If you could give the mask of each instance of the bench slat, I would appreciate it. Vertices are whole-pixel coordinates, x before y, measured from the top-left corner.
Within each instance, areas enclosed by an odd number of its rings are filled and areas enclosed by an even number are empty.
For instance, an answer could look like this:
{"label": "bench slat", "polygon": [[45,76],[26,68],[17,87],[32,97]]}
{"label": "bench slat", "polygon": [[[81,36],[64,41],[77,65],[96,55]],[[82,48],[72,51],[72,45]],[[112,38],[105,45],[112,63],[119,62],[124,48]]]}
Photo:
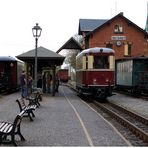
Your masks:
{"label": "bench slat", "polygon": [[11,123],[4,123],[2,127],[0,128],[0,132],[8,133],[9,132],[12,130],[13,126]]}
{"label": "bench slat", "polygon": [[3,131],[3,132],[8,133],[12,130],[13,126],[13,125],[9,123],[5,128]]}
{"label": "bench slat", "polygon": [[0,124],[0,128],[3,127],[3,126],[5,123],[6,122],[1,122]]}
{"label": "bench slat", "polygon": [[1,130],[3,132],[8,125],[8,123],[7,123],[3,124],[4,125],[0,128],[0,132]]}

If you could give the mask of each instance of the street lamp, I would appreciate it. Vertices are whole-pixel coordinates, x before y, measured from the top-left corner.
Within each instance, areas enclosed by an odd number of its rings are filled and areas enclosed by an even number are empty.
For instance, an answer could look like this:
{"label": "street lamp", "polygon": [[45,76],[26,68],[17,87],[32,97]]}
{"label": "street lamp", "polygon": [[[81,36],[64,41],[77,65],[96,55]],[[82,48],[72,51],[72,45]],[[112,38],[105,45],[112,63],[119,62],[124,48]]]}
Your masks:
{"label": "street lamp", "polygon": [[33,37],[35,37],[35,70],[34,68],[35,72],[35,76],[34,74],[35,82],[34,86],[37,88],[37,47],[38,39],[41,35],[42,29],[39,25],[38,27],[38,23],[35,24],[37,25],[32,28]]}

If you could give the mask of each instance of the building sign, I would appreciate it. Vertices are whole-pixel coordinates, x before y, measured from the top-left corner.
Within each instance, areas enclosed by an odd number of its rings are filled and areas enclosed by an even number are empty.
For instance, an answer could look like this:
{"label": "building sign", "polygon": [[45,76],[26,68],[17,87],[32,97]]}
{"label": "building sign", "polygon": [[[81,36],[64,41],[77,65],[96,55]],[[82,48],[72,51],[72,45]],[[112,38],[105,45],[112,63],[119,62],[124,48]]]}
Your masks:
{"label": "building sign", "polygon": [[117,41],[122,40],[126,40],[126,36],[111,36],[111,40],[119,40]]}

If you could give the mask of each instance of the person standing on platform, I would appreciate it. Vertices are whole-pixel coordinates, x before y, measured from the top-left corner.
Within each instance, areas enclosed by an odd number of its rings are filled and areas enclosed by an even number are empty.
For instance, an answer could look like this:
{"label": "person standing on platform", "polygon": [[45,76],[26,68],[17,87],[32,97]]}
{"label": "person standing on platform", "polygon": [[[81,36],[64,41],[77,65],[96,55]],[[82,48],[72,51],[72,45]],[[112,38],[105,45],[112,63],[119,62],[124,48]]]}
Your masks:
{"label": "person standing on platform", "polygon": [[29,74],[28,79],[28,95],[29,97],[32,93],[32,84],[33,80],[31,76]]}
{"label": "person standing on platform", "polygon": [[51,91],[51,87],[52,79],[52,75],[50,73],[47,78],[47,81],[48,93],[52,92]]}
{"label": "person standing on platform", "polygon": [[22,72],[20,76],[20,80],[21,90],[21,96],[24,98],[26,98],[28,94],[27,91],[27,83],[26,74],[25,70],[22,70]]}
{"label": "person standing on platform", "polygon": [[43,76],[42,80],[43,82],[43,93],[46,93],[46,73],[44,73]]}
{"label": "person standing on platform", "polygon": [[55,91],[58,92],[59,84],[60,81],[58,75],[56,75],[55,84]]}

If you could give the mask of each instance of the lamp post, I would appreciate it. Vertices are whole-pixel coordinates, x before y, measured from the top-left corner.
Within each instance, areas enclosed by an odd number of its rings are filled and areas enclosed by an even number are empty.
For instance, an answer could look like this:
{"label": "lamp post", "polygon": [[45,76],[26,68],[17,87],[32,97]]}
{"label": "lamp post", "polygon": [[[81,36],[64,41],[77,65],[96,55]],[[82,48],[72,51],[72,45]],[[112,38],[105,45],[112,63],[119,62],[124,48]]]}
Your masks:
{"label": "lamp post", "polygon": [[38,23],[35,24],[37,25],[32,28],[33,37],[35,37],[35,68],[34,71],[35,71],[34,75],[35,73],[34,78],[35,80],[34,87],[38,88],[37,87],[37,49],[38,39],[41,35],[42,29],[38,24]]}

